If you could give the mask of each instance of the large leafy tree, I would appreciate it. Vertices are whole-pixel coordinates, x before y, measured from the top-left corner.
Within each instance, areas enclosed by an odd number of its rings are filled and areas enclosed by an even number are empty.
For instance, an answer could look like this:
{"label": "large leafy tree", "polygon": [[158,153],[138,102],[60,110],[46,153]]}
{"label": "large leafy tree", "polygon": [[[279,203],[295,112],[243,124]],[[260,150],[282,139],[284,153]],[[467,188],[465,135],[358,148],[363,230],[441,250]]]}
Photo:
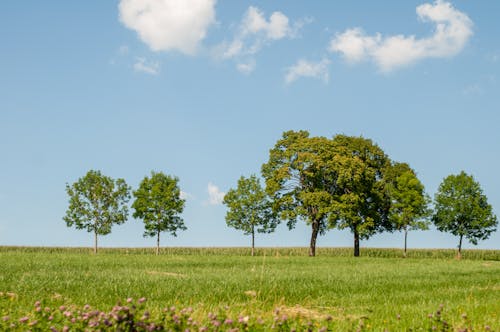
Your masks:
{"label": "large leafy tree", "polygon": [[424,230],[428,229],[430,213],[429,205],[430,199],[426,193],[423,185],[417,177],[415,172],[405,163],[394,163],[387,171],[386,177],[387,179],[387,187],[390,203],[389,217],[395,230],[404,231],[404,258],[407,254],[407,235],[410,230]]}
{"label": "large leafy tree", "polygon": [[434,203],[435,207],[434,214],[432,220],[439,231],[448,232],[459,237],[458,252],[457,257],[461,258],[462,241],[464,237],[475,245],[481,240],[487,239],[491,233],[496,230],[497,218],[492,211],[492,207],[487,201],[487,197],[484,195],[479,183],[471,176],[462,171],[460,174],[447,176],[440,185],[436,194]]}
{"label": "large leafy tree", "polygon": [[291,229],[295,227],[297,220],[302,220],[311,226],[311,234],[309,256],[315,256],[317,235],[324,234],[329,227],[328,218],[332,211],[333,193],[331,167],[333,159],[331,141],[323,137],[309,137],[308,131],[287,131],[270,151],[268,162],[262,166],[262,174],[266,181],[266,191],[273,200],[273,210],[281,220],[287,221],[287,226]]}
{"label": "large leafy tree", "polygon": [[66,184],[66,191],[69,197],[69,206],[63,218],[68,227],[74,226],[78,229],[85,229],[89,232],[94,233],[94,253],[97,253],[97,249],[98,235],[106,235],[110,233],[113,224],[121,224],[126,221],[128,214],[127,203],[130,197],[130,190],[124,179],[115,179],[104,175],[99,171],[91,170],[84,176],[71,185]]}
{"label": "large leafy tree", "polygon": [[156,254],[159,255],[160,239],[160,233],[166,231],[176,237],[178,230],[185,230],[187,229],[180,215],[184,209],[185,200],[181,198],[181,192],[178,183],[178,178],[167,175],[161,172],[152,172],[150,177],[145,177],[141,182],[138,189],[133,192],[135,199],[131,207],[135,210],[133,214],[134,218],[138,218],[142,219],[145,225],[145,229],[144,236],[155,237],[157,238]]}
{"label": "large leafy tree", "polygon": [[265,190],[261,187],[260,182],[256,175],[252,175],[248,178],[241,176],[235,189],[230,189],[225,196],[223,202],[228,208],[228,210],[225,218],[227,225],[238,230],[242,230],[245,235],[251,235],[251,255],[254,256],[255,240],[255,233],[269,233],[274,231],[278,223],[273,213],[270,199]]}
{"label": "large leafy tree", "polygon": [[333,139],[333,145],[334,153],[332,166],[336,169],[334,173],[336,177],[334,182],[335,192],[335,199],[332,206],[335,213],[330,214],[331,222],[336,223],[339,229],[349,228],[354,236],[354,256],[359,256],[360,239],[366,239],[378,232],[392,229],[388,216],[389,212],[390,202],[385,189],[385,173],[391,162],[382,149],[367,138],[342,135],[336,135]]}

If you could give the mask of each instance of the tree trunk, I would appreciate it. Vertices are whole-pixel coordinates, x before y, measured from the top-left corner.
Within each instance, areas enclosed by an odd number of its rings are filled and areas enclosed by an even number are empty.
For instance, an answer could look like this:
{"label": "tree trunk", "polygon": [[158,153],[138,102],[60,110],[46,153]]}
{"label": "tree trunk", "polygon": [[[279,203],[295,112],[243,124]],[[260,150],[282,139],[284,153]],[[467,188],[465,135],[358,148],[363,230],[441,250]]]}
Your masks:
{"label": "tree trunk", "polygon": [[156,255],[159,255],[160,245],[160,231],[158,231],[157,234],[157,244],[156,251]]}
{"label": "tree trunk", "polygon": [[461,259],[461,253],[462,243],[463,235],[460,235],[460,237],[458,249],[457,259]]}
{"label": "tree trunk", "polygon": [[313,221],[312,224],[312,232],[311,236],[310,245],[309,255],[310,257],[314,257],[315,256],[316,242],[319,231],[319,222],[317,221]]}
{"label": "tree trunk", "polygon": [[97,249],[98,241],[97,230],[94,230],[94,254],[97,254]]}
{"label": "tree trunk", "polygon": [[360,253],[360,251],[359,244],[360,246],[359,239],[359,234],[357,230],[354,230],[354,255],[355,257],[359,257]]}
{"label": "tree trunk", "polygon": [[408,231],[406,226],[405,225],[404,232],[404,258],[408,257],[407,256],[407,237]]}
{"label": "tree trunk", "polygon": [[251,252],[251,256],[254,256],[255,240],[255,236],[254,225],[252,225],[252,243]]}

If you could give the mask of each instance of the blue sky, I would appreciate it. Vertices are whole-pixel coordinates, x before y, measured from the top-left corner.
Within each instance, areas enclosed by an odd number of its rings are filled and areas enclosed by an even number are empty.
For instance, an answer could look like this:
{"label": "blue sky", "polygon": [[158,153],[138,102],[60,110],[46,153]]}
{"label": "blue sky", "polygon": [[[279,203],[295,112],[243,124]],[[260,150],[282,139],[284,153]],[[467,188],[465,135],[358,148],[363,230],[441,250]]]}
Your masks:
{"label": "blue sky", "polygon": [[[332,136],[338,133],[371,137],[394,160],[408,162],[416,171],[432,197],[443,178],[464,169],[479,181],[496,213],[500,214],[500,177],[497,170],[500,159],[500,40],[498,36],[500,1],[451,1],[255,1],[201,0],[43,1],[7,0],[0,4],[0,216],[0,245],[90,246],[93,238],[88,233],[66,227],[62,219],[68,204],[64,185],[75,181],[90,169],[97,169],[110,176],[124,178],[134,188],[152,169],[178,176],[187,199],[184,217],[188,230],[174,238],[163,235],[163,246],[247,246],[250,240],[224,224],[225,207],[217,201],[243,175],[259,173],[270,149],[285,130],[307,130],[313,135]],[[143,225],[131,217],[124,225],[114,227],[111,234],[99,239],[102,246],[151,246],[155,240],[142,238]],[[257,246],[308,246],[310,230],[301,224],[293,232],[280,227],[275,234],[258,236]],[[409,247],[456,247],[458,240],[452,236],[433,230],[409,234]],[[318,246],[352,246],[352,235],[348,232],[333,231],[318,239]],[[361,246],[401,247],[403,239],[402,233],[376,235]],[[500,248],[499,230],[477,248]]]}

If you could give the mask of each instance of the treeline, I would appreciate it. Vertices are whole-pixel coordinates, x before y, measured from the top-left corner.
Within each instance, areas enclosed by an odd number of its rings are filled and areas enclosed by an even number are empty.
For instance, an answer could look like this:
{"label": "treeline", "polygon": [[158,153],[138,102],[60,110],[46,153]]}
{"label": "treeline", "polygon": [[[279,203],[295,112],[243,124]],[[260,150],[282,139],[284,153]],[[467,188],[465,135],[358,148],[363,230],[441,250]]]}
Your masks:
{"label": "treeline", "polygon": [[[400,231],[404,232],[404,255],[406,256],[408,232],[412,230],[426,230],[432,222],[438,230],[451,233],[459,238],[458,253],[460,257],[463,237],[475,245],[496,230],[497,220],[478,182],[464,172],[446,177],[441,184],[432,203],[416,173],[408,164],[391,160],[378,145],[366,138],[341,135],[337,135],[332,138],[320,137],[311,137],[307,131],[287,131],[270,151],[268,161],[262,166],[261,173],[265,183],[264,189],[258,176],[240,177],[235,188],[228,191],[224,198],[224,203],[228,208],[226,219],[227,225],[250,235],[253,256],[256,233],[271,233],[283,221],[291,230],[300,222],[304,222],[311,227],[309,255],[315,257],[317,237],[332,229],[349,229],[353,234],[354,256],[359,256],[360,241],[367,239],[376,233]],[[89,171],[86,176],[80,179],[71,186],[67,184],[67,192],[70,197],[70,205],[64,219],[68,225],[94,233],[95,239],[94,249],[97,253],[97,236],[108,234],[111,230],[111,225],[123,223],[127,218],[127,203],[130,198],[130,189],[123,179],[114,180],[96,171]],[[134,191],[133,216],[144,221],[146,230],[144,236],[157,236],[157,255],[160,247],[160,233],[166,231],[175,236],[177,231],[186,229],[181,216],[185,202],[181,197],[177,178],[160,173],[153,172],[150,177],[145,177],[138,189]]]}

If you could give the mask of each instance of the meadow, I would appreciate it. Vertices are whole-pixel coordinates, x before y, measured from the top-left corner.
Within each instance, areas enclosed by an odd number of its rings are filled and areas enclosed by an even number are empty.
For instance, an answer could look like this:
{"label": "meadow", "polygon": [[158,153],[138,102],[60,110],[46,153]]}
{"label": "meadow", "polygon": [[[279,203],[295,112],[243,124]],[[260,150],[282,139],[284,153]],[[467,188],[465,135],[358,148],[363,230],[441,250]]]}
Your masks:
{"label": "meadow", "polygon": [[[216,330],[264,330],[401,331],[471,331],[500,331],[500,250],[464,250],[462,261],[454,259],[454,250],[412,250],[406,259],[401,258],[401,251],[394,249],[362,249],[362,257],[353,258],[351,248],[318,248],[317,257],[307,257],[307,248],[270,248],[257,250],[257,256],[251,257],[247,248],[163,248],[160,256],[153,255],[151,249],[102,249],[94,256],[89,248],[52,248],[0,247],[0,329],[43,330],[53,325],[60,331],[70,320],[66,313],[70,307],[74,316],[90,308],[112,314],[113,310],[122,310],[124,305],[136,306],[140,319],[152,321],[180,320],[193,331]],[[44,309],[53,316],[57,311],[60,317],[51,322],[43,322],[49,316],[40,314]],[[22,325],[36,322],[32,326]]]}

